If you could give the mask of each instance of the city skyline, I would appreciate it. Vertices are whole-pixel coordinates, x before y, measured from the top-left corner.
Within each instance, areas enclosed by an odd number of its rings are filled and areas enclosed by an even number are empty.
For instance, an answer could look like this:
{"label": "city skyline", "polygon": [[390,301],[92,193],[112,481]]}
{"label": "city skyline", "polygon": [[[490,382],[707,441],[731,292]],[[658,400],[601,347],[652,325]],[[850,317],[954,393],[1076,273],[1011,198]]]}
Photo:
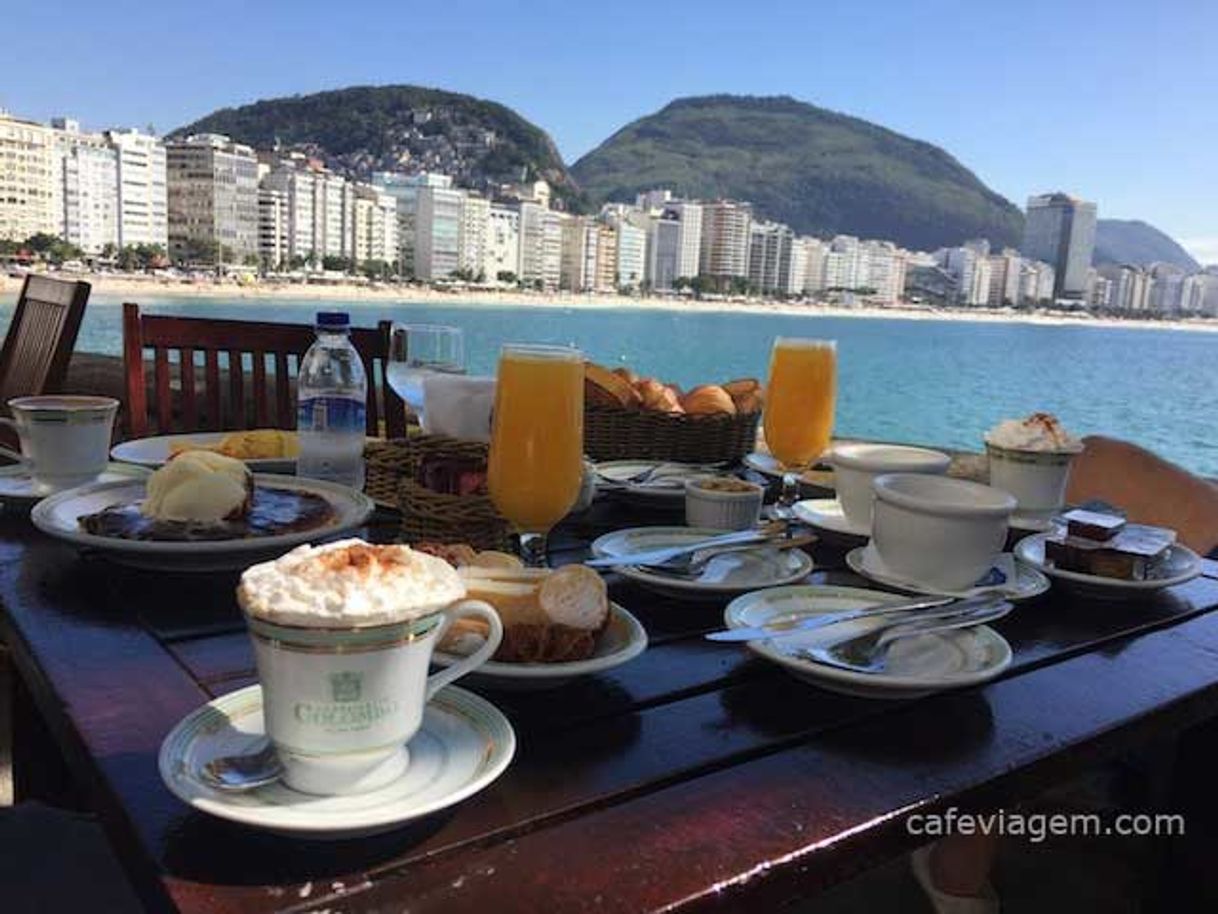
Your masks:
{"label": "city skyline", "polygon": [[[712,93],[785,94],[863,118],[942,147],[1021,209],[1029,196],[1055,187],[1100,203],[1101,218],[1140,218],[1171,234],[1202,262],[1218,262],[1218,189],[1207,152],[1218,135],[1218,112],[1204,97],[1218,70],[1203,41],[1218,22],[1213,5],[1176,0],[1152,19],[1120,13],[1096,17],[1082,4],[1027,4],[1014,16],[934,2],[912,9],[889,3],[858,11],[777,4],[764,16],[724,25],[728,3],[625,5],[613,21],[551,4],[534,4],[527,15],[460,0],[440,12],[410,11],[378,2],[366,4],[347,28],[317,29],[319,3],[267,4],[255,11],[224,0],[211,5],[210,22],[242,22],[243,29],[225,29],[223,42],[184,11],[166,7],[133,29],[130,17],[71,0],[53,13],[26,6],[7,15],[14,30],[28,38],[12,48],[0,105],[32,119],[78,116],[92,129],[153,124],[162,134],[218,108],[265,98],[357,84],[412,83],[465,92],[507,104],[551,134],[569,164],[624,125],[680,96]],[[149,73],[161,69],[173,76],[159,91],[149,91]],[[723,54],[730,50],[743,63],[724,78]],[[49,55],[60,62],[53,70],[42,65]],[[69,18],[76,26],[66,34],[60,24]]]}

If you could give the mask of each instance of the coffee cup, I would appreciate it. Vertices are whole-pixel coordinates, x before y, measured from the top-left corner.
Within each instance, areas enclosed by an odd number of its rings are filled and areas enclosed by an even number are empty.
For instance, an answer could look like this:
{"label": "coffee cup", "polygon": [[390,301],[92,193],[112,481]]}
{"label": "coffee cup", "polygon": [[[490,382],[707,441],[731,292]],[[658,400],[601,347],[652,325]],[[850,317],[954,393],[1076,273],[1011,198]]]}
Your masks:
{"label": "coffee cup", "polygon": [[1082,444],[1063,450],[1023,450],[1002,447],[986,442],[991,485],[1016,497],[1018,514],[1029,519],[1047,519],[1063,507],[1072,462],[1082,449]]}
{"label": "coffee cup", "polygon": [[[465,598],[465,585],[444,560],[399,546],[373,546],[359,540],[345,540],[317,547],[303,546],[274,561],[253,566],[244,573],[237,594],[251,634],[262,692],[264,729],[284,767],[283,782],[301,792],[324,797],[372,791],[400,777],[410,764],[407,744],[421,726],[425,705],[440,689],[482,665],[496,652],[504,632],[499,617],[489,603]],[[440,672],[427,675],[434,647],[455,620],[472,617],[484,621],[488,636],[478,649]]]}
{"label": "coffee cup", "polygon": [[987,485],[941,476],[908,474],[886,474],[874,479],[875,500],[871,542],[884,568],[898,578],[931,590],[952,592],[970,589],[989,569],[1005,544],[1009,519],[1017,504],[1014,496]]}
{"label": "coffee cup", "polygon": [[937,451],[909,446],[865,443],[835,444],[826,460],[834,468],[835,490],[844,515],[853,524],[869,528],[872,521],[872,507],[874,499],[873,482],[877,476],[889,473],[909,473],[939,475],[945,474],[951,463],[950,455]]}
{"label": "coffee cup", "polygon": [[48,395],[14,398],[6,402],[13,418],[0,417],[0,423],[10,426],[16,431],[21,450],[19,454],[4,449],[5,454],[21,461],[41,491],[49,492],[81,485],[97,478],[107,467],[114,420],[120,403],[116,399],[94,396]]}

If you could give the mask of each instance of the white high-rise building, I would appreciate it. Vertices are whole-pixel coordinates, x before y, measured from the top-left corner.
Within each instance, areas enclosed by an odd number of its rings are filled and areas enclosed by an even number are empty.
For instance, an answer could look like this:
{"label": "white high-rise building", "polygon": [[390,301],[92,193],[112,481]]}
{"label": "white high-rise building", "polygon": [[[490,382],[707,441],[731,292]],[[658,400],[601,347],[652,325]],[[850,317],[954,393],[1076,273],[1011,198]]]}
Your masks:
{"label": "white high-rise building", "polygon": [[617,222],[615,227],[617,260],[616,265],[616,283],[619,288],[637,290],[646,279],[646,250],[647,234],[645,230],[624,219]]}
{"label": "white high-rise building", "polygon": [[702,216],[699,273],[721,281],[737,278],[747,277],[752,206],[748,203],[726,199],[702,203]]}
{"label": "white high-rise building", "polygon": [[323,170],[314,172],[313,224],[314,244],[319,258],[334,257],[354,260],[354,210],[355,198],[353,184],[342,176]]}
{"label": "white high-rise building", "polygon": [[677,278],[695,278],[699,273],[703,227],[703,204],[691,201],[669,201],[664,208],[664,213],[675,215],[679,226],[678,257],[675,269]]}
{"label": "white high-rise building", "polygon": [[805,237],[801,239],[805,260],[803,292],[814,294],[826,288],[827,257],[831,249],[827,243],[819,239],[811,237]]}
{"label": "white high-rise building", "polygon": [[474,277],[481,275],[483,279],[493,278],[485,270],[486,249],[491,207],[490,201],[484,197],[466,192],[463,198],[459,257],[460,267]]}
{"label": "white high-rise building", "polygon": [[[315,174],[307,168],[304,157],[294,156],[279,161],[261,178],[260,189],[282,196],[282,203],[285,210],[282,217],[286,239],[279,247],[279,258],[270,262],[286,267],[290,264],[320,266],[324,250],[319,248],[315,239]],[[264,260],[267,252],[263,251]]]}
{"label": "white high-rise building", "polygon": [[1096,229],[1097,209],[1095,204],[1058,192],[1029,197],[1027,206],[1024,239],[1019,251],[1026,256],[1049,264],[1056,270],[1054,296],[1080,299],[1085,296],[1087,272],[1091,265]]}
{"label": "white high-rise building", "polygon": [[1005,249],[1001,254],[989,255],[990,280],[987,303],[990,307],[1014,306],[1020,304],[1020,278],[1022,270],[1022,259],[1017,252],[1011,249]]}
{"label": "white high-rise building", "polygon": [[200,134],[167,144],[169,250],[174,259],[208,263],[227,262],[239,263],[258,256],[258,162],[252,149],[218,134]]}
{"label": "white high-rise building", "polygon": [[679,277],[678,267],[681,255],[681,225],[677,218],[666,213],[658,217],[650,219],[647,224],[647,248],[646,279],[654,291],[671,291]]}
{"label": "white high-rise building", "polygon": [[426,187],[445,189],[452,188],[452,176],[429,172],[408,175],[392,172],[374,172],[371,184],[396,198],[398,219],[399,262],[402,275],[416,275],[415,257],[417,197],[420,189]]}
{"label": "white high-rise building", "polygon": [[414,271],[416,278],[428,281],[448,278],[461,267],[460,249],[463,203],[465,195],[462,191],[453,188],[427,186],[418,188],[415,220]]}
{"label": "white high-rise building", "polygon": [[890,242],[882,241],[867,241],[861,245],[864,255],[861,259],[866,267],[866,276],[861,283],[862,287],[873,290],[871,298],[878,303],[891,304],[898,302],[903,297],[907,266],[906,261],[906,252]]}
{"label": "white high-rise building", "polygon": [[258,253],[261,263],[269,269],[278,270],[288,268],[291,257],[290,250],[289,209],[286,191],[273,188],[263,180],[258,189]]}
{"label": "white high-rise building", "polygon": [[1020,302],[1038,304],[1042,302],[1052,302],[1055,284],[1055,272],[1052,266],[1044,262],[1027,259],[1023,259],[1021,268],[1020,291]]}
{"label": "white high-rise building", "polygon": [[38,233],[58,234],[58,230],[53,201],[53,139],[51,130],[41,124],[13,118],[0,108],[0,239],[22,241]]}
{"label": "white high-rise building", "polygon": [[507,276],[511,275],[511,283],[521,277],[520,212],[516,208],[492,204],[489,208],[484,248],[482,270],[488,282],[509,282]]}
{"label": "white high-rise building", "polygon": [[528,285],[549,291],[559,288],[562,272],[564,215],[548,210],[538,203],[522,201],[520,205],[520,279]]}
{"label": "white high-rise building", "polygon": [[118,218],[118,153],[101,134],[82,133],[75,120],[59,118],[51,121],[53,141],[53,174],[52,191],[58,235],[68,242],[91,254],[100,253],[107,244],[116,245],[119,237]]}
{"label": "white high-rise building", "polygon": [[772,222],[753,222],[750,227],[749,237],[748,280],[754,288],[764,293],[785,292],[790,286],[793,232],[786,224]]}
{"label": "white high-rise building", "polygon": [[108,130],[105,135],[108,141],[117,151],[118,211],[118,236],[117,243],[120,248],[140,244],[168,247],[166,150],[159,138],[133,130]]}
{"label": "white high-rise building", "polygon": [[562,246],[560,270],[560,288],[576,292],[590,291],[597,286],[598,262],[600,236],[598,223],[586,216],[573,216],[565,221],[562,227]]}
{"label": "white high-rise building", "polygon": [[357,267],[370,262],[375,262],[392,265],[396,261],[398,249],[396,200],[390,195],[370,185],[353,184],[353,254]]}

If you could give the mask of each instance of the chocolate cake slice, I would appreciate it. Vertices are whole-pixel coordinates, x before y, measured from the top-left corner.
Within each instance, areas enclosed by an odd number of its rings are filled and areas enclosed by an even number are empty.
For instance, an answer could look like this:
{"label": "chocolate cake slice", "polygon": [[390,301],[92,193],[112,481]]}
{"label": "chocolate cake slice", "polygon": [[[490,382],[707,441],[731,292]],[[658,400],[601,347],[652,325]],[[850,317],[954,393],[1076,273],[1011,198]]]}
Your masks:
{"label": "chocolate cake slice", "polygon": [[1095,539],[1073,534],[1069,527],[1049,535],[1045,541],[1045,559],[1058,569],[1115,579],[1141,581],[1153,578],[1155,569],[1163,560],[1176,539],[1176,532],[1163,528],[1129,523],[1107,539]]}

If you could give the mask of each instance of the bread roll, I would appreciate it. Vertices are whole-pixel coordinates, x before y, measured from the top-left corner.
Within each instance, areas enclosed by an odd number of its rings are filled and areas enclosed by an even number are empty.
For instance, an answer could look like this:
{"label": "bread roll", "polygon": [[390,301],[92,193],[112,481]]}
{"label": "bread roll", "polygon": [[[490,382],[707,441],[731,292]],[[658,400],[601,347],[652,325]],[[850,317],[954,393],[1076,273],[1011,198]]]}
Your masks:
{"label": "bread roll", "polygon": [[701,415],[718,414],[735,415],[737,411],[731,396],[721,387],[717,385],[703,385],[695,388],[685,395],[681,403],[686,413],[693,415]]}
{"label": "bread roll", "polygon": [[616,368],[612,372],[633,386],[638,381],[638,377],[632,370],[624,366]]}
{"label": "bread roll", "polygon": [[723,389],[734,399],[738,396],[745,394],[758,392],[762,386],[756,378],[744,378],[730,381],[722,385]]}
{"label": "bread roll", "polygon": [[620,376],[594,363],[588,362],[585,366],[585,399],[588,404],[624,408],[638,408],[642,398],[632,385]]}
{"label": "bread roll", "polygon": [[679,396],[672,388],[655,379],[644,379],[639,381],[636,388],[641,396],[643,409],[658,412],[680,412],[684,411],[680,403]]}
{"label": "bread roll", "polygon": [[551,622],[571,628],[600,631],[608,621],[608,605],[607,586],[599,574],[583,565],[569,565],[555,571],[542,581],[538,594],[538,603]]}
{"label": "bread roll", "polygon": [[469,558],[466,564],[476,567],[518,569],[523,568],[523,562],[516,556],[496,550],[484,550]]}

